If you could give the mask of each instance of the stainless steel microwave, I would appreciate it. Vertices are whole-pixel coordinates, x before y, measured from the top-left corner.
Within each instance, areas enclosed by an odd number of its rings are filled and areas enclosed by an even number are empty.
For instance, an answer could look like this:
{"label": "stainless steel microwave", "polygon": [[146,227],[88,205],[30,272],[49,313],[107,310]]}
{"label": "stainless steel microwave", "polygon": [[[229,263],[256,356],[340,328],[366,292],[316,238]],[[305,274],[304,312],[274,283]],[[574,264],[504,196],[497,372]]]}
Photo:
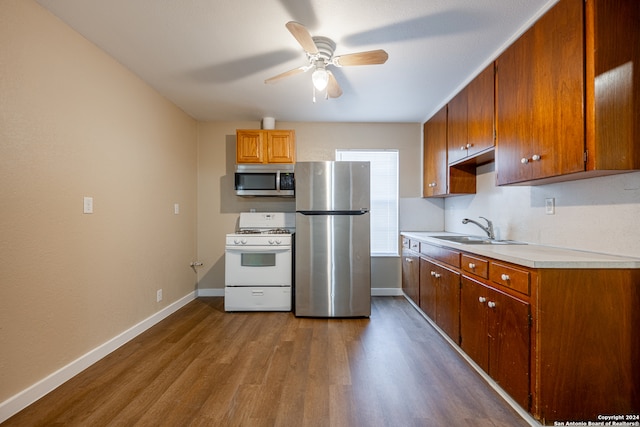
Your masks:
{"label": "stainless steel microwave", "polygon": [[262,196],[289,197],[294,197],[295,193],[294,164],[239,164],[236,166],[235,179],[235,189],[236,195],[246,197]]}

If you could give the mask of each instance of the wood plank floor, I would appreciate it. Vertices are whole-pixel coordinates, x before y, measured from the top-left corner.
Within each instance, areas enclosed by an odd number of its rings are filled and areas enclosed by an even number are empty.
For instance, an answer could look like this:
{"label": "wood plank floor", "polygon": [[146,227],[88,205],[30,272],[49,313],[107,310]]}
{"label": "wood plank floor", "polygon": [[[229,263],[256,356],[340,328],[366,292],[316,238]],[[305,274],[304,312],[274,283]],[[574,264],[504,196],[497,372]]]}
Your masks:
{"label": "wood plank floor", "polygon": [[403,297],[373,297],[371,319],[319,319],[297,318],[291,313],[224,313],[223,298],[199,298],[147,331],[5,422],[2,426],[103,426],[388,426],[527,426],[527,422],[508,406]]}

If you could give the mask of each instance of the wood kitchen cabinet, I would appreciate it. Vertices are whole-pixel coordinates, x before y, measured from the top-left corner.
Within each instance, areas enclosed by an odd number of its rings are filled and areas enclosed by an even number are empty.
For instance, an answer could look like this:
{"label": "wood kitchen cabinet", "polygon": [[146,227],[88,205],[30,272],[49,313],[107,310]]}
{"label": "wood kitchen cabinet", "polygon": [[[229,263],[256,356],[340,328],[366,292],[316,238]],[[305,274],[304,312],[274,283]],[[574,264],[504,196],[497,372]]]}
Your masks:
{"label": "wood kitchen cabinet", "polygon": [[447,157],[447,106],[443,106],[431,119],[424,123],[423,134],[423,152],[424,156],[423,167],[423,197],[443,197],[456,194],[473,194],[476,190],[475,165],[459,168],[449,168]]}
{"label": "wood kitchen cabinet", "polygon": [[448,150],[448,164],[451,165],[491,150],[490,158],[493,159],[494,137],[494,64],[492,63],[477,76],[460,92],[448,103],[448,138],[447,142]]}
{"label": "wood kitchen cabinet", "polygon": [[402,238],[402,289],[406,296],[411,299],[414,303],[419,304],[420,300],[420,296],[419,292],[420,288],[419,282],[420,278],[419,261],[419,242],[411,240],[407,238]]}
{"label": "wood kitchen cabinet", "polygon": [[295,131],[291,130],[236,130],[236,163],[295,163]]}
{"label": "wood kitchen cabinet", "polygon": [[495,155],[497,184],[540,184],[624,172],[640,168],[640,78],[630,65],[640,63],[640,2],[633,0],[561,0],[496,59],[496,120],[497,146]]}
{"label": "wood kitchen cabinet", "polygon": [[504,293],[468,276],[462,276],[460,311],[461,348],[486,372],[517,402],[524,408],[528,410],[530,406],[530,307],[528,302]]}

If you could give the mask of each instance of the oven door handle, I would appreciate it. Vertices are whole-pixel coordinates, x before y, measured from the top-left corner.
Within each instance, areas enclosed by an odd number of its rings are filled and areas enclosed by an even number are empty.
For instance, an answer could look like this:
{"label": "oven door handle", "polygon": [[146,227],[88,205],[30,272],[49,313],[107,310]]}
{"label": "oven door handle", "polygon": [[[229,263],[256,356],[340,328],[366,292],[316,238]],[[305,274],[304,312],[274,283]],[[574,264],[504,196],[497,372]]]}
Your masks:
{"label": "oven door handle", "polygon": [[291,247],[265,246],[250,246],[246,247],[236,248],[237,247],[230,248],[226,248],[226,252],[241,253],[257,253],[261,252],[266,253],[282,253],[291,251]]}

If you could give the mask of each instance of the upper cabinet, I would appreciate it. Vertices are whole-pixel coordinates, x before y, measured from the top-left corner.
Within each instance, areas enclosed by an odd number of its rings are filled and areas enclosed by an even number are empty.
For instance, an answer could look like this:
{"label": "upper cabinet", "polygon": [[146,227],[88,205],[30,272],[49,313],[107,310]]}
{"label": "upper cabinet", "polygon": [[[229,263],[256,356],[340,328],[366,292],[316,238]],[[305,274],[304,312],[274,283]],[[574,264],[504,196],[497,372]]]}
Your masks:
{"label": "upper cabinet", "polygon": [[423,133],[423,153],[424,157],[423,166],[423,197],[429,197],[442,196],[447,194],[448,190],[447,185],[447,107],[445,106],[440,110],[429,120],[424,124]]}
{"label": "upper cabinet", "polygon": [[631,65],[640,63],[640,2],[633,0],[560,0],[496,60],[496,120],[497,146],[495,155],[497,184],[540,184],[624,172],[640,168],[640,149],[638,145],[640,130],[640,74]]}
{"label": "upper cabinet", "polygon": [[295,132],[292,130],[237,130],[236,135],[236,163],[295,163]]}
{"label": "upper cabinet", "polygon": [[494,149],[494,65],[493,63],[484,70],[467,86],[448,103],[448,164],[454,164],[488,151]]}
{"label": "upper cabinet", "polygon": [[423,197],[442,197],[465,194],[474,194],[476,190],[476,166],[493,160],[494,142],[494,68],[493,63],[484,70],[443,108],[424,124],[424,162]]}

